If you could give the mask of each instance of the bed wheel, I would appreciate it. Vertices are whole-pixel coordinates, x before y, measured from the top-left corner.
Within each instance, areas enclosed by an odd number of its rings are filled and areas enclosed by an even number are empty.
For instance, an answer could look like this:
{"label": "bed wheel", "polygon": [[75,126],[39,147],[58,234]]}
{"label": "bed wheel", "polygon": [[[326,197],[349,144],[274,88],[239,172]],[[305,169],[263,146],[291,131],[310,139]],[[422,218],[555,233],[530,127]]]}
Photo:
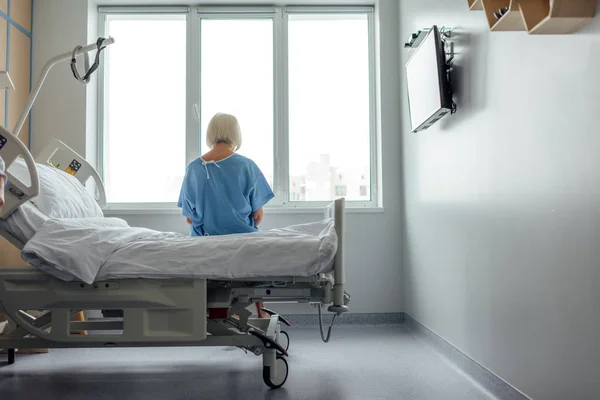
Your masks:
{"label": "bed wheel", "polygon": [[282,387],[285,383],[287,379],[289,370],[287,362],[283,356],[277,355],[276,359],[277,377],[275,380],[271,380],[270,371],[270,367],[266,366],[263,367],[263,379],[266,385],[273,389],[277,389]]}
{"label": "bed wheel", "polygon": [[[279,342],[280,346],[282,346],[287,352],[289,349],[290,343],[290,339],[289,334],[285,331],[280,331]],[[279,351],[277,351],[278,356],[279,355],[283,355],[284,354]]]}
{"label": "bed wheel", "polygon": [[11,365],[15,363],[15,349],[8,349],[8,364]]}

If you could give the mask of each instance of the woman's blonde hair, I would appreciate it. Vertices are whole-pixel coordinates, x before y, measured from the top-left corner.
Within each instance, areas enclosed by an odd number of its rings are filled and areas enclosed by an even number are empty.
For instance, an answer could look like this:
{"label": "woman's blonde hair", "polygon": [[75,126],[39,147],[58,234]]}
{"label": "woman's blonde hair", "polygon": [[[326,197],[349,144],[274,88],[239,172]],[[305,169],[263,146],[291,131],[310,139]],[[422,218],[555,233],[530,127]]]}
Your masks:
{"label": "woman's blonde hair", "polygon": [[242,144],[242,138],[240,126],[236,117],[232,115],[223,113],[216,113],[208,124],[206,142],[209,147],[213,148],[216,144],[223,143],[230,145],[236,151],[240,149]]}

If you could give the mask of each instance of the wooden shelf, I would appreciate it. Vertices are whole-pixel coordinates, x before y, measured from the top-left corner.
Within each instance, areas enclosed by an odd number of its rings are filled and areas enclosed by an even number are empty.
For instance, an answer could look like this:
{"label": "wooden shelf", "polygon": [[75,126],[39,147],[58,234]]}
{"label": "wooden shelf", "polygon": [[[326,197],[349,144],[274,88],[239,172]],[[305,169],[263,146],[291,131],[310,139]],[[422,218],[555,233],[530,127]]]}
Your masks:
{"label": "wooden shelf", "polygon": [[467,0],[469,8],[472,11],[483,10],[483,7],[482,0]]}
{"label": "wooden shelf", "polygon": [[[491,31],[525,31],[526,27],[523,18],[518,0],[481,0]],[[497,13],[500,9],[508,7],[509,11],[505,13],[503,17],[498,20],[494,14]]]}
{"label": "wooden shelf", "polygon": [[591,19],[595,16],[597,0],[523,0],[520,5],[523,17],[527,30],[530,34],[567,34],[575,32],[585,25]]}

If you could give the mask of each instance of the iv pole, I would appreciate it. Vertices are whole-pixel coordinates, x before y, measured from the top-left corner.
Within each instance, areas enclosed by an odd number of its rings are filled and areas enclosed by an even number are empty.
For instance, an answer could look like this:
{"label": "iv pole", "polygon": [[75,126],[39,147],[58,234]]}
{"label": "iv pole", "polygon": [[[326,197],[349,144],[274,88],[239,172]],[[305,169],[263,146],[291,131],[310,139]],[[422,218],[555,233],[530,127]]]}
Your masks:
{"label": "iv pole", "polygon": [[[71,60],[73,53],[69,52],[54,57],[46,63],[38,79],[34,88],[29,96],[27,104],[16,125],[13,131],[13,134],[18,137],[19,134],[24,125],[45,80],[52,67],[61,62]],[[96,43],[83,47],[76,52],[76,55],[80,55],[92,51],[97,50],[99,46]],[[106,47],[114,43],[115,41],[111,36],[103,41],[102,46]]]}

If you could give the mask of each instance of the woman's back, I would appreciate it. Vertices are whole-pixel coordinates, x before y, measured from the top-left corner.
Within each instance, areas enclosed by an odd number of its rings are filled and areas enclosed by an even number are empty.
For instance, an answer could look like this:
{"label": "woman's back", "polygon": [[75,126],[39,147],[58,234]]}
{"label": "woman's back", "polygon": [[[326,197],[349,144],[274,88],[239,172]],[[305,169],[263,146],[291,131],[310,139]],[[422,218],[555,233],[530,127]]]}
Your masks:
{"label": "woman's back", "polygon": [[178,206],[182,208],[183,215],[191,219],[191,235],[220,235],[253,232],[257,230],[252,215],[263,207],[274,195],[260,170],[252,160],[237,154],[221,159],[214,157],[209,153],[206,157],[196,159],[188,167],[180,195]]}

